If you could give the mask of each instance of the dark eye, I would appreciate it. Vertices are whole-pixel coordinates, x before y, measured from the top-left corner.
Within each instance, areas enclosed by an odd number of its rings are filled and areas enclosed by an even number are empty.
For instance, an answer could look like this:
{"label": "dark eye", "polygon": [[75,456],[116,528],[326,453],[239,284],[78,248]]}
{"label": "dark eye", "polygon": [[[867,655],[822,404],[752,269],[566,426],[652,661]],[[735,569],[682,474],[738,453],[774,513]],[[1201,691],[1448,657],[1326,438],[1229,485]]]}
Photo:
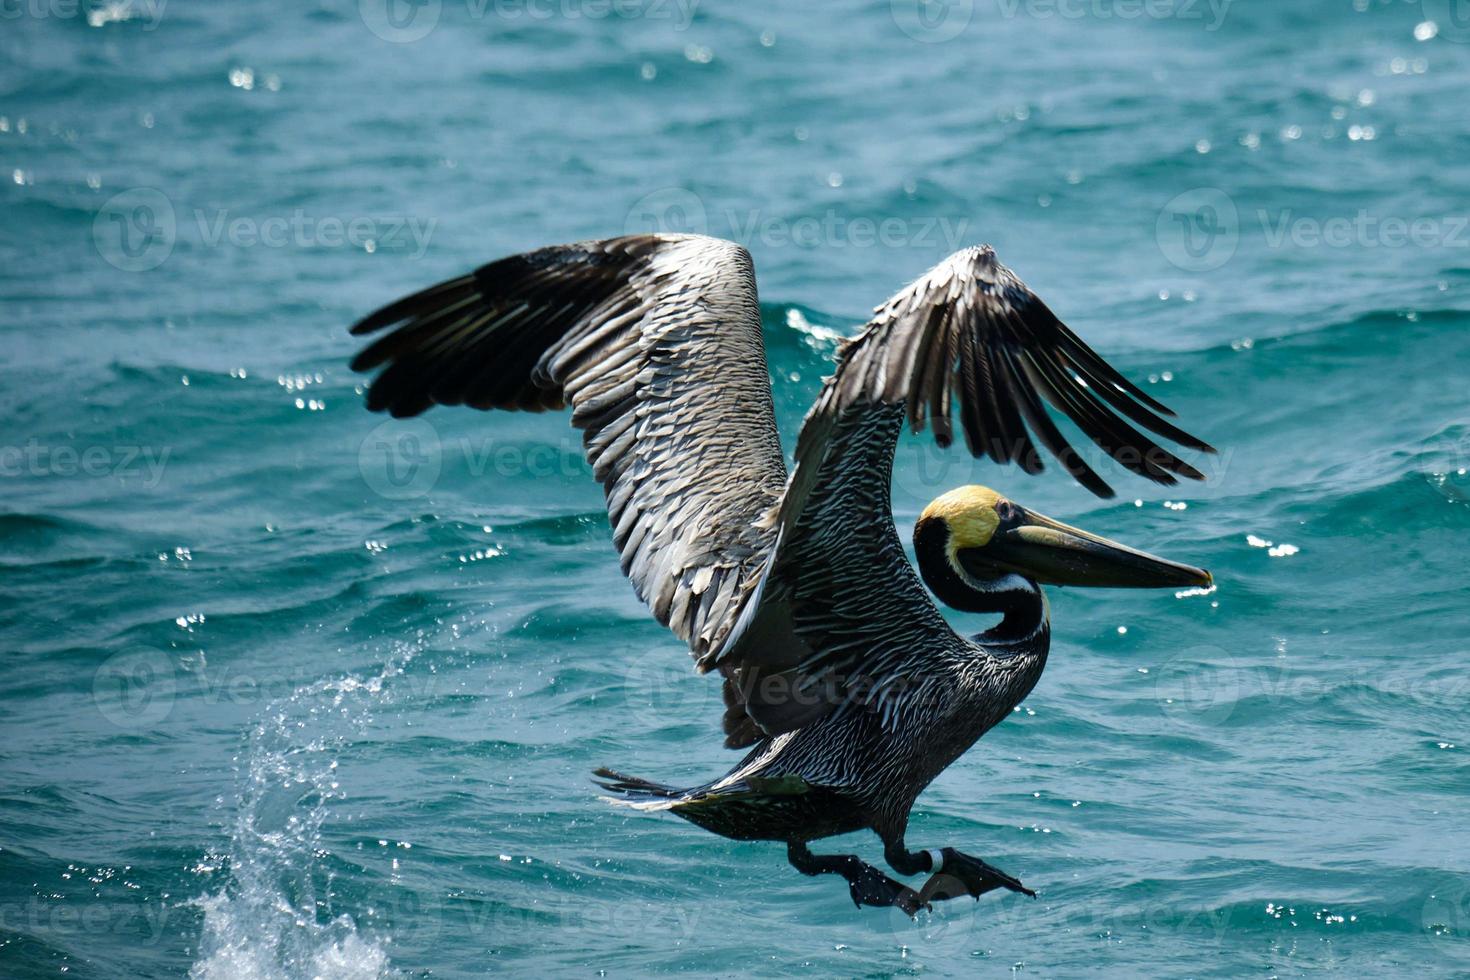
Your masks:
{"label": "dark eye", "polygon": [[1003,522],[1009,522],[1013,520],[1017,517],[1017,509],[1014,504],[1007,500],[1001,500],[996,506],[995,510],[998,518]]}

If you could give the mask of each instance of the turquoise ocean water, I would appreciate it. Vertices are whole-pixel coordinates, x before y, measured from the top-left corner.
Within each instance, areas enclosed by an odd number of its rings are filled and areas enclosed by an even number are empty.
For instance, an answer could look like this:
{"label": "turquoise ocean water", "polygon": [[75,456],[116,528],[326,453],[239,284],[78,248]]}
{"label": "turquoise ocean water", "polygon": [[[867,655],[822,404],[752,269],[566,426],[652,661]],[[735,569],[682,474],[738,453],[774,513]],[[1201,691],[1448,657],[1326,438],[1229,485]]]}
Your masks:
{"label": "turquoise ocean water", "polygon": [[[842,2],[827,7],[678,0],[184,2],[0,4],[0,977],[23,978],[740,974],[886,976],[1454,976],[1470,972],[1470,558],[1470,25],[1447,0]],[[952,903],[920,917],[853,908],[841,881],[800,877],[775,845],[727,843],[675,819],[609,809],[586,778],[597,764],[687,784],[724,771],[717,694],[620,579],[600,498],[564,418],[441,410],[388,426],[364,411],[345,326],[383,302],[498,256],[552,242],[654,228],[705,231],[743,241],[756,259],[780,424],[788,447],[836,345],[881,300],[957,247],[987,240],[1084,337],[1220,448],[1206,485],[1159,489],[1111,469],[1119,498],[1100,502],[1055,473],[1033,480],[910,439],[901,447],[893,503],[904,536],[927,499],[966,481],[993,484],[1039,510],[1216,573],[1210,596],[1052,591],[1055,642],[1047,674],[1024,706],[935,782],[914,810],[910,841],[980,853],[1041,892]],[[877,859],[870,835],[834,843]]]}

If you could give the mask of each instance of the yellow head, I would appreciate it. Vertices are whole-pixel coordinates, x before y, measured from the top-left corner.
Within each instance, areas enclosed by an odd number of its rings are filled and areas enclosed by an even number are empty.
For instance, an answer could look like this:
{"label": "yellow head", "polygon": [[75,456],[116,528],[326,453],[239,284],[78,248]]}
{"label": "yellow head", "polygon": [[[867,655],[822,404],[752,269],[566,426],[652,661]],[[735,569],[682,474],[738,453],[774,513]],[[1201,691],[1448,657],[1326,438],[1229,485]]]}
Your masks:
{"label": "yellow head", "polygon": [[922,513],[918,523],[941,520],[948,530],[945,539],[946,558],[957,567],[956,554],[961,549],[983,548],[989,544],[1000,522],[997,508],[1004,499],[999,493],[987,487],[972,485],[951,490],[931,502]]}
{"label": "yellow head", "polygon": [[921,574],[943,601],[958,608],[988,600],[972,599],[974,593],[994,594],[993,584],[1015,574],[1037,584],[1107,587],[1152,587],[1209,586],[1212,580],[1207,571],[1158,558],[1032,512],[987,487],[970,485],[947,492],[927,506],[915,526],[915,551]]}

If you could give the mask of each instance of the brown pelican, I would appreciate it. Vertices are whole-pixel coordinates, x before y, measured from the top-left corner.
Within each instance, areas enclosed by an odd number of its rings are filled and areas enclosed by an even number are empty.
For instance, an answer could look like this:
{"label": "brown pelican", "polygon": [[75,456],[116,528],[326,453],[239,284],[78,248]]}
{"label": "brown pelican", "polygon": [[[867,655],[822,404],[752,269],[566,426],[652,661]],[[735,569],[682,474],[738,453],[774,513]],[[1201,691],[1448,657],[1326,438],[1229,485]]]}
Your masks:
{"label": "brown pelican", "polygon": [[[890,479],[896,443],[905,420],[948,446],[957,424],[971,453],[1039,473],[1038,440],[1082,486],[1105,498],[1113,492],[1065,439],[1043,405],[1053,406],[1125,468],[1164,485],[1202,474],[1128,422],[1198,451],[1214,451],[1161,417],[1172,413],[1100,359],[984,245],[957,252],[882,305],[860,334],[841,348],[837,366],[802,425],[789,478],[776,429],[752,261],[744,247],[699,235],[637,235],[551,247],[506,258],[393,303],[354,325],[354,335],[390,330],[356,355],[354,370],[382,369],[366,394],[369,409],[410,417],[435,404],[536,411],[570,406],[596,478],[601,482],[623,570],[657,619],[688,645],[699,670],[723,676],[725,745],[751,751],[719,780],[683,790],[601,769],[602,785],[634,808],[668,811],[727,838],[783,841],[791,863],[805,875],[842,875],[855,903],[915,910],[931,900],[1004,888],[1033,895],[1012,876],[954,848],[910,851],[904,840],[910,807],[927,784],[1024,699],[1041,676],[1050,643],[1049,608],[1040,586],[1175,587],[1209,585],[1208,572],[1150,556],[1034,513],[992,490],[971,485],[946,493],[925,508],[913,531],[919,573],[935,596],[953,609],[1000,616],[994,627],[969,639],[949,628],[904,555],[890,512]],[[851,855],[814,855],[808,841],[863,828],[875,830],[894,871],[933,876],[917,892]]]}

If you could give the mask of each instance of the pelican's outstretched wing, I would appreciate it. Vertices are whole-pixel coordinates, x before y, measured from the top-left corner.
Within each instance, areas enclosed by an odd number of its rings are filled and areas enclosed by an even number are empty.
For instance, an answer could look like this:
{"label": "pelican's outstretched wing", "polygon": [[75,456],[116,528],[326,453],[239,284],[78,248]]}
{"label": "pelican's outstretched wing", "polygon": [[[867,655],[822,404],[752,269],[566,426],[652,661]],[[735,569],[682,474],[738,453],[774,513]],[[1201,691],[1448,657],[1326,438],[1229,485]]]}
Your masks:
{"label": "pelican's outstretched wing", "polygon": [[1066,441],[1042,403],[1061,411],[1113,459],[1134,472],[1167,485],[1180,476],[1202,480],[1200,472],[1130,425],[1128,420],[1195,450],[1213,451],[1160,416],[1171,412],[1120,375],[1079,339],[985,246],[959,251],[880,307],[862,333],[842,348],[836,373],[827,381],[799,436],[795,468],[778,516],[778,538],[770,562],[725,644],[706,658],[736,680],[725,724],[730,744],[745,744],[759,736],[747,717],[768,736],[808,724],[847,699],[844,691],[856,678],[875,695],[918,645],[956,639],[908,563],[894,526],[889,501],[894,450],[905,418],[916,432],[929,421],[941,446],[951,443],[956,409],[970,451],[1036,473],[1043,467],[1033,436],[1082,484],[1101,497],[1113,492]]}
{"label": "pelican's outstretched wing", "polygon": [[504,259],[391,304],[353,326],[355,335],[393,328],[358,354],[351,367],[365,371],[385,366],[367,391],[368,408],[413,416],[436,404],[535,411],[572,405],[572,423],[583,431],[587,457],[604,489],[622,567],[654,614],[701,657],[724,639],[776,535],[771,519],[787,477],[775,423],[752,262],[744,247],[703,236],[642,235],[546,248]]}

